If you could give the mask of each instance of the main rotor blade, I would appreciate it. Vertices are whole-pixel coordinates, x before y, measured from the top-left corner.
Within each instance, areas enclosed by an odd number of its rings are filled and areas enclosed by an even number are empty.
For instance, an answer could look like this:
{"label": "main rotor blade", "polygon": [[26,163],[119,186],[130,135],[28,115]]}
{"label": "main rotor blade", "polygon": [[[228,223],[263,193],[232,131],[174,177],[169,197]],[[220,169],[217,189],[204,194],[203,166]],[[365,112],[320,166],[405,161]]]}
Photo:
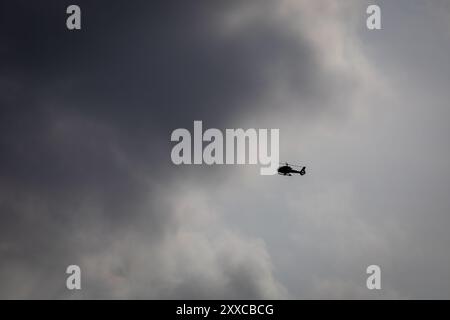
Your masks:
{"label": "main rotor blade", "polygon": [[302,168],[306,166],[302,165],[299,165],[291,164],[287,162],[279,162],[280,165],[285,165],[293,167],[298,167]]}

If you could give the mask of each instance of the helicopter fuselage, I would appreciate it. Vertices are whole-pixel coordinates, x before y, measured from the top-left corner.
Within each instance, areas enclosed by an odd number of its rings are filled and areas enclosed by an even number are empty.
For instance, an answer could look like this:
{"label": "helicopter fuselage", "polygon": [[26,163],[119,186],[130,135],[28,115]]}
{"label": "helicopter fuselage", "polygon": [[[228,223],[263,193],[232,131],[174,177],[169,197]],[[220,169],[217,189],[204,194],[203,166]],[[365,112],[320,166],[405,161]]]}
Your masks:
{"label": "helicopter fuselage", "polygon": [[278,174],[283,175],[292,176],[293,173],[303,175],[305,174],[305,167],[303,167],[300,171],[292,169],[292,167],[286,165],[278,168]]}

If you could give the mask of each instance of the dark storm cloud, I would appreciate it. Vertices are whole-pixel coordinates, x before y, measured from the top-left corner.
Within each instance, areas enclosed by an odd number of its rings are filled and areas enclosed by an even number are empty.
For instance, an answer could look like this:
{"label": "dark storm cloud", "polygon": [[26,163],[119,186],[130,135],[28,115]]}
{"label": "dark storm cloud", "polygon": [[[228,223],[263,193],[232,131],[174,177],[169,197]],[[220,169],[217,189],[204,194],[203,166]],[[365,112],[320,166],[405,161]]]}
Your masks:
{"label": "dark storm cloud", "polygon": [[[296,38],[280,19],[272,18],[273,3],[258,1],[244,4],[233,1],[160,2],[134,1],[131,5],[121,1],[77,1],[82,9],[82,31],[69,33],[65,27],[67,1],[11,1],[1,3],[0,48],[0,152],[1,264],[0,269],[1,297],[60,297],[65,295],[63,273],[67,264],[94,260],[93,265],[109,268],[109,253],[94,259],[100,252],[119,246],[117,254],[122,259],[113,273],[130,277],[134,273],[143,274],[146,264],[135,266],[134,262],[145,250],[137,251],[128,258],[121,239],[129,232],[146,234],[144,242],[153,245],[157,258],[167,245],[162,239],[183,221],[175,219],[171,208],[155,194],[171,175],[169,135],[174,128],[190,126],[195,119],[206,120],[209,126],[223,127],[238,114],[257,110],[254,102],[263,98],[272,81],[271,73],[283,68],[286,77],[293,80],[296,94],[305,95],[316,90],[314,84],[318,76],[313,51],[306,41]],[[265,261],[264,250],[252,262],[243,259],[213,276],[218,278],[224,273],[230,288],[215,295],[224,297],[243,292],[244,297],[264,297],[266,293],[258,285],[270,275],[270,265],[257,272],[260,261]],[[163,296],[181,296],[195,289],[199,297],[207,297],[214,288],[205,278],[181,283],[168,291],[160,290]],[[246,25],[228,34],[222,25],[226,17],[249,5],[256,14]],[[87,290],[86,297],[113,297],[121,294],[106,290],[121,291],[116,284],[110,287],[101,281],[111,279],[109,274],[102,278],[100,271],[92,276],[92,286]],[[158,292],[138,290],[132,286],[127,296],[159,297]]]}
{"label": "dark storm cloud", "polygon": [[[231,1],[77,1],[82,9],[82,31],[70,32],[65,29],[65,9],[72,1],[1,1],[0,11],[0,298],[261,298],[300,297],[311,298],[448,297],[449,200],[448,93],[449,10],[444,1],[381,1],[383,30],[370,32],[365,27],[365,2],[329,0]],[[249,167],[175,166],[170,162],[170,132],[179,127],[191,128],[193,120],[203,120],[206,127],[230,128],[245,127],[281,128],[280,150],[282,159],[306,161],[309,173],[300,180],[260,176]],[[381,264],[383,277],[381,293],[366,290],[364,269],[371,263]],[[82,290],[74,293],[65,289],[65,268],[71,263],[82,266]]]}
{"label": "dark storm cloud", "polygon": [[[448,231],[450,203],[447,196],[450,184],[448,136],[449,10],[444,0],[381,2],[384,30],[369,32],[365,27],[365,2],[329,0],[231,1],[77,1],[82,9],[82,31],[70,32],[65,28],[66,8],[72,1],[1,1],[0,7],[0,298],[405,298],[449,297]],[[241,127],[281,129],[280,151],[282,160],[307,162],[307,174],[300,179],[260,176],[252,166],[174,166],[170,160],[170,133],[180,127],[191,129],[193,120],[204,120],[204,127],[233,128]],[[382,267],[382,290],[376,293],[365,288],[365,268],[374,262]],[[82,291],[70,292],[65,287],[65,268],[71,263],[82,266]]]}
{"label": "dark storm cloud", "polygon": [[[49,131],[60,115],[68,114],[68,122],[72,115],[79,120],[105,126],[118,134],[128,151],[137,152],[140,159],[145,152],[160,163],[161,150],[146,148],[148,141],[156,135],[166,138],[174,128],[190,126],[195,118],[207,121],[210,126],[222,126],[231,117],[255,107],[252,101],[263,97],[272,80],[271,71],[282,65],[292,76],[296,91],[300,93],[314,90],[315,70],[316,65],[311,48],[294,38],[281,21],[267,18],[274,6],[269,3],[252,3],[252,9],[260,13],[247,26],[228,36],[220,29],[223,18],[243,5],[236,2],[221,3],[199,2],[190,5],[173,2],[151,5],[139,1],[128,7],[119,2],[98,3],[82,2],[84,30],[70,33],[65,29],[60,12],[66,7],[60,1],[41,5],[24,3],[11,5],[4,9],[2,38],[8,39],[2,61],[4,92],[1,99],[8,99],[2,109],[2,128],[8,132],[13,131],[17,140],[35,144],[30,138],[39,139]],[[283,106],[276,106],[281,113]],[[16,130],[25,126],[28,130]],[[39,134],[30,134],[35,129]]]}

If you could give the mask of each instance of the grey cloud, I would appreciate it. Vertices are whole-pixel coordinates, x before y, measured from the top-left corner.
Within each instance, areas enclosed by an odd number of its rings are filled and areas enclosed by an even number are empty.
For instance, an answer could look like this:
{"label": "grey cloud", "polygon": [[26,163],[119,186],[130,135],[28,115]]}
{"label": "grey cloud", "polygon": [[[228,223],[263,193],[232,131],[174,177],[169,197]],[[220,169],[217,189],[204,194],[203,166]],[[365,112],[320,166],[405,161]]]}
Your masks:
{"label": "grey cloud", "polygon": [[[301,0],[296,2],[240,1],[183,3],[134,1],[132,7],[120,1],[78,2],[83,9],[84,29],[78,33],[68,33],[64,28],[65,1],[1,3],[0,13],[0,69],[0,213],[0,298],[445,298],[449,296],[448,271],[448,191],[447,102],[448,31],[440,29],[446,16],[441,2],[382,2],[384,31],[368,34],[364,28],[364,3],[327,0],[323,6],[314,1]],[[210,127],[273,127],[281,129],[281,159],[306,162],[309,174],[296,180],[259,176],[255,167],[176,167],[170,163],[170,132],[177,127],[190,127],[197,118]],[[83,291],[74,293],[65,290],[65,267],[75,262],[83,269]],[[382,265],[383,292],[368,292],[365,287],[365,267],[374,263]],[[410,23],[425,6],[425,16],[417,29]],[[416,30],[412,34],[402,23]]]}
{"label": "grey cloud", "polygon": [[[178,178],[171,172],[169,134],[175,127],[190,125],[196,117],[218,127],[224,126],[232,115],[254,104],[249,102],[263,96],[270,83],[269,69],[273,65],[300,58],[312,63],[302,63],[296,80],[306,85],[314,75],[310,66],[315,62],[307,43],[294,42],[281,20],[265,19],[271,12],[269,3],[252,3],[252,9],[260,13],[244,28],[233,34],[223,34],[220,23],[230,11],[239,11],[240,4],[232,1],[226,5],[201,2],[192,6],[178,3],[152,4],[140,2],[131,7],[119,2],[97,3],[81,2],[84,28],[77,34],[64,30],[65,2],[27,3],[21,1],[4,5],[2,36],[7,41],[2,53],[2,69],[1,150],[2,263],[1,267],[2,297],[25,298],[51,298],[66,297],[63,272],[68,264],[87,261],[88,270],[97,270],[88,279],[94,285],[86,287],[85,297],[182,297],[190,292],[197,297],[207,297],[216,289],[218,297],[277,297],[281,286],[272,278],[270,258],[263,247],[247,245],[254,240],[237,235],[221,240],[204,239],[198,247],[209,246],[214,257],[167,289],[164,282],[158,287],[130,288],[129,295],[121,295],[122,288],[108,285],[111,276],[108,272],[116,264],[128,282],[145,276],[165,279],[170,283],[170,276],[164,277],[164,259],[177,259],[165,256],[183,246],[166,239],[178,235],[172,228],[189,222],[176,220],[169,204],[161,204],[159,186],[175,184]],[[153,246],[156,258],[162,260],[161,276],[146,274],[146,266],[151,267],[145,248]],[[128,240],[134,233],[138,243],[132,243],[134,252],[128,254]],[[211,283],[201,275],[203,271],[212,273]],[[228,249],[228,242],[237,244],[235,254]],[[186,259],[193,259],[200,252],[190,251]],[[238,259],[228,267],[225,262]],[[170,201],[177,202],[176,194]]]}

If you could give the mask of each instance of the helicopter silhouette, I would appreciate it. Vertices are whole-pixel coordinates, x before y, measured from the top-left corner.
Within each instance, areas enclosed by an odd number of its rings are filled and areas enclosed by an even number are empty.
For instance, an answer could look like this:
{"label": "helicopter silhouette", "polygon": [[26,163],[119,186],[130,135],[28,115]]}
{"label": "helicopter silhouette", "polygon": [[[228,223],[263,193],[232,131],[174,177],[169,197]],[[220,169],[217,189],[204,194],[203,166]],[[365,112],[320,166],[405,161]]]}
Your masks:
{"label": "helicopter silhouette", "polygon": [[[306,168],[305,166],[291,165],[290,166],[287,162],[285,163],[280,163],[281,165],[278,169],[277,171],[279,175],[290,176],[292,176],[292,174],[300,174],[302,177],[306,172]],[[291,167],[295,167],[302,168],[299,170],[295,170]]]}

